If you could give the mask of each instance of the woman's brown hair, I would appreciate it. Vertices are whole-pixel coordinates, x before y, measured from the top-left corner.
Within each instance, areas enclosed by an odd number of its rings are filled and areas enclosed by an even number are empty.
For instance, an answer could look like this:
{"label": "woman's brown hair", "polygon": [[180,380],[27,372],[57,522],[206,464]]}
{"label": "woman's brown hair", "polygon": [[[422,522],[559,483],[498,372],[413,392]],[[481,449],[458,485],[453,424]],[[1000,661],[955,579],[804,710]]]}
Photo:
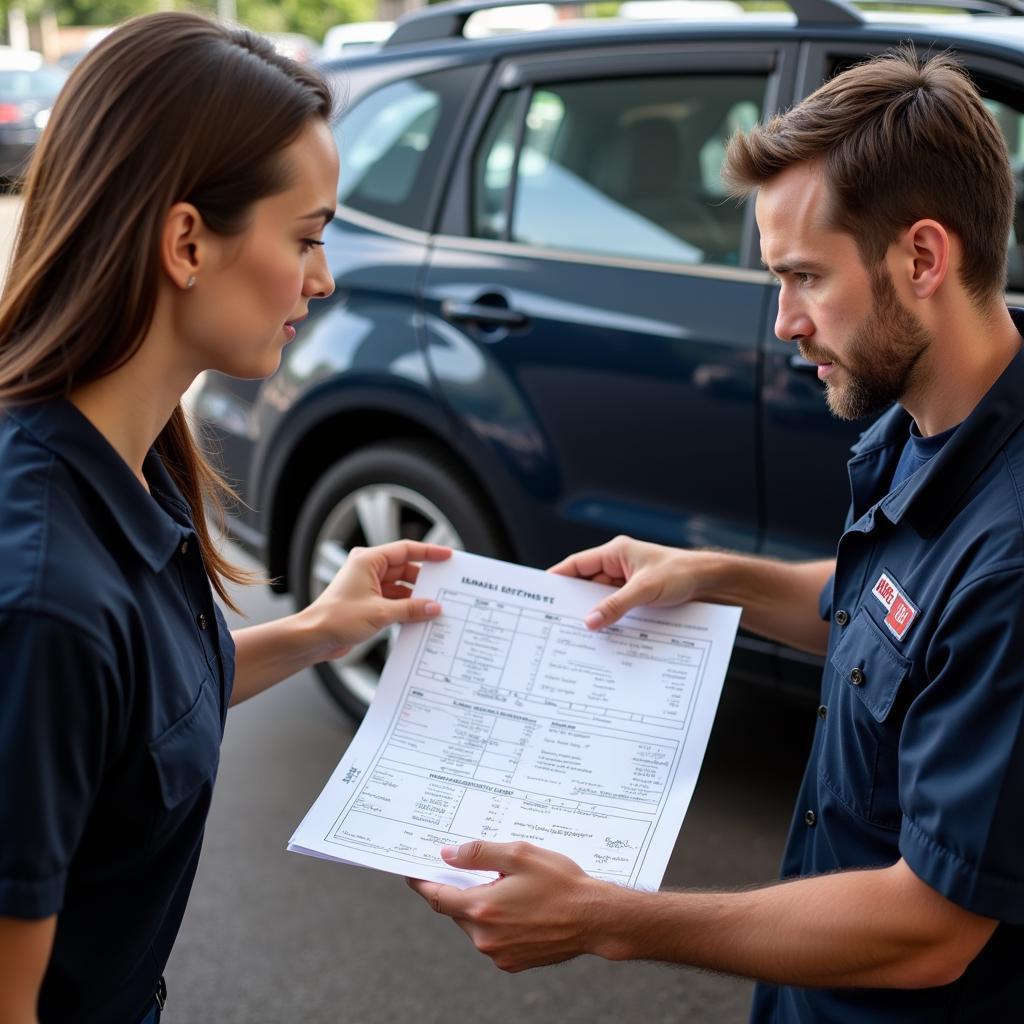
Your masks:
{"label": "woman's brown hair", "polygon": [[[279,55],[266,40],[244,29],[226,27],[200,15],[170,12],[142,16],[126,23],[95,48],[74,70],[59,96],[28,170],[21,219],[0,311],[0,406],[53,399],[114,370],[134,356],[152,323],[159,279],[159,239],[166,211],[179,200],[193,203],[210,229],[225,236],[244,231],[251,204],[288,186],[281,154],[312,118],[330,119],[332,101],[328,86],[316,72]],[[235,496],[197,445],[180,404],[156,441],[156,449],[191,509],[203,557],[217,594],[233,607],[224,581],[245,582],[252,578],[216,550],[204,513],[209,506],[223,516],[223,502]]]}
{"label": "woman's brown hair", "polygon": [[789,111],[730,141],[724,173],[735,195],[744,195],[794,164],[819,160],[832,195],[831,223],[854,238],[867,267],[876,267],[900,232],[921,218],[933,218],[958,235],[963,245],[961,281],[979,307],[999,296],[1005,286],[1007,250],[1013,212],[1015,187],[1004,137],[964,69],[945,52],[922,61],[910,46],[874,58],[839,74]]}

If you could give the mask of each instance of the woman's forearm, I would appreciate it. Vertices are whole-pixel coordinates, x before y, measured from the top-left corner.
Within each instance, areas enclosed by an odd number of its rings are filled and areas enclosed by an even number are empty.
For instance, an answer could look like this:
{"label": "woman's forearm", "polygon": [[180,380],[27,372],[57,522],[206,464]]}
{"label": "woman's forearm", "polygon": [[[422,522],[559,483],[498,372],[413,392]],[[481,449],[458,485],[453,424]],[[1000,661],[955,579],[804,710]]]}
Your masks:
{"label": "woman's forearm", "polygon": [[232,707],[323,659],[326,647],[316,625],[304,611],[266,623],[242,628],[231,632],[235,645],[235,677],[231,702]]}

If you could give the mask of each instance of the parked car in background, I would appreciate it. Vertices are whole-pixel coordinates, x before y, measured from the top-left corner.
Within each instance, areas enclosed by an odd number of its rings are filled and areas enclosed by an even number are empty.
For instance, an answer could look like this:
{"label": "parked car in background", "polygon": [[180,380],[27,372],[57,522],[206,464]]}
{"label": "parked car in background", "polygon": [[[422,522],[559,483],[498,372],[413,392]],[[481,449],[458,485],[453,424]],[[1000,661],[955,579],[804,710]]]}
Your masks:
{"label": "parked car in background", "polygon": [[394,28],[394,21],[373,21],[371,22],[350,22],[333,26],[325,33],[322,48],[322,59],[326,61],[350,56],[356,53],[376,50],[387,40]]}
{"label": "parked car in background", "polygon": [[[318,302],[271,380],[251,383],[209,374],[195,391],[196,409],[219,440],[225,467],[244,499],[231,533],[264,562],[277,587],[304,605],[328,583],[352,546],[406,537],[436,541],[541,567],[620,532],[683,547],[709,545],[792,558],[831,554],[848,504],[846,453],[863,426],[835,421],[826,409],[814,367],[773,336],[778,287],[762,267],[752,205],[728,200],[719,174],[730,134],[798,101],[841,68],[907,40],[923,51],[954,49],[978,83],[1007,138],[1018,181],[1024,168],[1024,22],[1017,3],[977,0],[976,10],[949,15],[859,11],[842,0],[793,0],[794,11],[658,21],[607,19],[528,33],[466,38],[474,13],[495,5],[485,2],[433,6],[404,17],[381,50],[327,67],[349,98],[337,127],[342,169],[337,215],[324,236],[337,288],[330,300]],[[805,655],[741,635],[733,670],[779,686],[816,685],[821,663]],[[388,644],[382,640],[318,668],[325,686],[357,716],[372,697]],[[1024,292],[1019,206],[1008,273],[1011,292]]]}
{"label": "parked car in background", "polygon": [[51,109],[68,74],[62,68],[44,63],[42,56],[38,53],[3,47],[0,51],[0,180],[7,182],[15,181],[22,176],[30,156],[49,119]]}

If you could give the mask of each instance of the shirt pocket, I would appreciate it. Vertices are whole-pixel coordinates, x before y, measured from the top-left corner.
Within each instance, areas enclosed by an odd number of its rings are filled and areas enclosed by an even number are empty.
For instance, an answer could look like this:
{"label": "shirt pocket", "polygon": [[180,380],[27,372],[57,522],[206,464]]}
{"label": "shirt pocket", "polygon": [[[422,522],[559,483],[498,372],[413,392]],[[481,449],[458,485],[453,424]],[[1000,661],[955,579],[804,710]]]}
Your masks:
{"label": "shirt pocket", "polygon": [[834,649],[830,662],[832,679],[829,696],[824,743],[820,754],[819,776],[838,798],[858,816],[885,828],[899,828],[901,816],[898,793],[898,755],[899,721],[892,711],[901,686],[911,670],[912,662],[900,654],[872,620],[867,610],[861,608]]}
{"label": "shirt pocket", "polygon": [[204,790],[207,804],[218,765],[222,729],[217,689],[207,676],[201,685],[198,696],[189,710],[149,744],[149,754],[155,769],[161,804],[168,813],[164,818],[180,818],[196,804]]}

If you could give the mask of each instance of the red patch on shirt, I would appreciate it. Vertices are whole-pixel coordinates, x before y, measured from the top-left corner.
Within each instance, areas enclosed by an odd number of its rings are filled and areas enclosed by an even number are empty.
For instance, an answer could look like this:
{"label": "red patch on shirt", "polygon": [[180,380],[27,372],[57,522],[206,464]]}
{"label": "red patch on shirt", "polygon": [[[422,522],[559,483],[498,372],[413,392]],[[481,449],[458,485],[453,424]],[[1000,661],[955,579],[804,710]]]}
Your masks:
{"label": "red patch on shirt", "polygon": [[883,572],[872,589],[873,596],[888,610],[884,620],[885,625],[898,640],[904,639],[919,611],[917,607],[907,598],[896,581],[885,572]]}

